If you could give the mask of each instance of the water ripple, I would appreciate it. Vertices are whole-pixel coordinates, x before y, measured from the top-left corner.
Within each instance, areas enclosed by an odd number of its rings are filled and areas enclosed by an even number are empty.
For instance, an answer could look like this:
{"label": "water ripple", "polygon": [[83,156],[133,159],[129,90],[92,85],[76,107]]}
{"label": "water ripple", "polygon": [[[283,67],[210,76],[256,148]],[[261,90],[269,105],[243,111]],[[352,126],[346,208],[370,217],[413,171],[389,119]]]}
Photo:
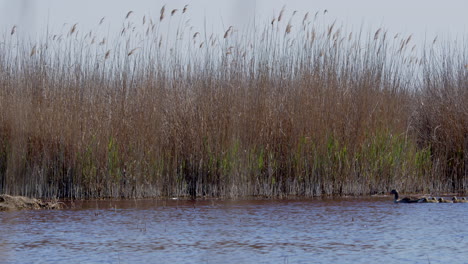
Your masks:
{"label": "water ripple", "polygon": [[221,263],[332,263],[380,262],[423,263],[467,263],[468,255],[467,241],[468,231],[466,224],[468,204],[421,204],[395,205],[387,198],[359,198],[358,199],[288,200],[272,201],[264,200],[242,201],[130,201],[84,202],[73,209],[58,211],[36,211],[0,212],[0,223],[3,231],[0,237],[0,263]]}

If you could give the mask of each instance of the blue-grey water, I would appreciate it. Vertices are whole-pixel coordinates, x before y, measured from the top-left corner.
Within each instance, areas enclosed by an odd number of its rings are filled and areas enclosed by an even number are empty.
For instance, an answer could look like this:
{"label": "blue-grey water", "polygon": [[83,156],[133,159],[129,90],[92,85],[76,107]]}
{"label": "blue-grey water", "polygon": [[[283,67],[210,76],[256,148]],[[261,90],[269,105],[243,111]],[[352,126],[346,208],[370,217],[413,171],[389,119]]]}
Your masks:
{"label": "blue-grey water", "polygon": [[53,211],[26,211],[0,212],[0,263],[311,263],[468,263],[468,204],[393,204],[391,197],[290,200],[253,200],[225,201],[215,200],[193,201],[168,200],[106,201],[93,201],[69,204],[69,209]]}

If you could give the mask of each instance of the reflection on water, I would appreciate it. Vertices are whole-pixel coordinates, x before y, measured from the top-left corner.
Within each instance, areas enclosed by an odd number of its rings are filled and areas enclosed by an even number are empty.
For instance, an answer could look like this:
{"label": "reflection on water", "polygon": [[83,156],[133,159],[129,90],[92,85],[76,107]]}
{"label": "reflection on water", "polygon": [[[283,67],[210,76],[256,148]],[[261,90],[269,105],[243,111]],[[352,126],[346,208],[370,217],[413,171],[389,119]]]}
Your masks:
{"label": "reflection on water", "polygon": [[34,211],[0,212],[0,263],[376,263],[468,263],[468,229],[466,225],[468,204],[393,204],[391,198],[345,198],[332,200],[287,200],[273,201],[265,200],[231,201],[164,201],[158,200],[85,202],[74,205],[74,209],[55,211]]}

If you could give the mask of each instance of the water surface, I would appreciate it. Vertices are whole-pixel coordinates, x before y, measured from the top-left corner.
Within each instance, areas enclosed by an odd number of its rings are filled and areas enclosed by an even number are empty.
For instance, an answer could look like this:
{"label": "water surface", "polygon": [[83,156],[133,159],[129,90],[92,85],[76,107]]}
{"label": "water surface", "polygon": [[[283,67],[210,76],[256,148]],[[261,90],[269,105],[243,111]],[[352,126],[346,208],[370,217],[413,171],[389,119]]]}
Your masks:
{"label": "water surface", "polygon": [[74,204],[73,208],[57,211],[32,211],[0,212],[0,263],[377,263],[468,263],[468,204],[393,204],[390,197],[290,200],[253,200],[225,201],[215,200],[193,201],[167,200],[107,201],[92,201]]}

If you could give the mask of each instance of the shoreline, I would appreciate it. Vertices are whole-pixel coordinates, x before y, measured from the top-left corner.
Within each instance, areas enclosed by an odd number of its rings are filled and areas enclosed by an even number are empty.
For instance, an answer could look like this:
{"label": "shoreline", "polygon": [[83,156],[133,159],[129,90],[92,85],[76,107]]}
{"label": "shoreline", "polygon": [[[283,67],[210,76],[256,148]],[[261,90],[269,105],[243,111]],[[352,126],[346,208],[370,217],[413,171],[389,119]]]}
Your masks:
{"label": "shoreline", "polygon": [[[221,197],[199,197],[195,199],[188,197],[156,197],[134,198],[112,198],[90,199],[57,199],[50,201],[44,201],[40,199],[32,198],[21,196],[13,196],[4,194],[0,194],[0,211],[35,210],[49,210],[70,209],[75,207],[75,203],[84,204],[89,203],[124,202],[148,202],[152,201],[157,203],[161,202],[165,203],[170,202],[178,203],[176,202],[231,202],[254,201],[262,201],[266,202],[271,201],[298,201],[313,200],[318,201],[341,200],[345,201],[349,199],[361,199],[365,200],[367,199],[382,198],[380,199],[388,198],[389,202],[392,202],[392,194],[361,195],[347,195],[343,196],[331,195],[313,196],[315,197],[297,196],[270,197],[262,196],[251,196],[231,198]],[[442,193],[437,195],[417,193],[407,193],[406,195],[416,195],[430,197],[435,197],[450,198],[454,196],[461,197],[465,196],[467,194],[457,193]]]}

